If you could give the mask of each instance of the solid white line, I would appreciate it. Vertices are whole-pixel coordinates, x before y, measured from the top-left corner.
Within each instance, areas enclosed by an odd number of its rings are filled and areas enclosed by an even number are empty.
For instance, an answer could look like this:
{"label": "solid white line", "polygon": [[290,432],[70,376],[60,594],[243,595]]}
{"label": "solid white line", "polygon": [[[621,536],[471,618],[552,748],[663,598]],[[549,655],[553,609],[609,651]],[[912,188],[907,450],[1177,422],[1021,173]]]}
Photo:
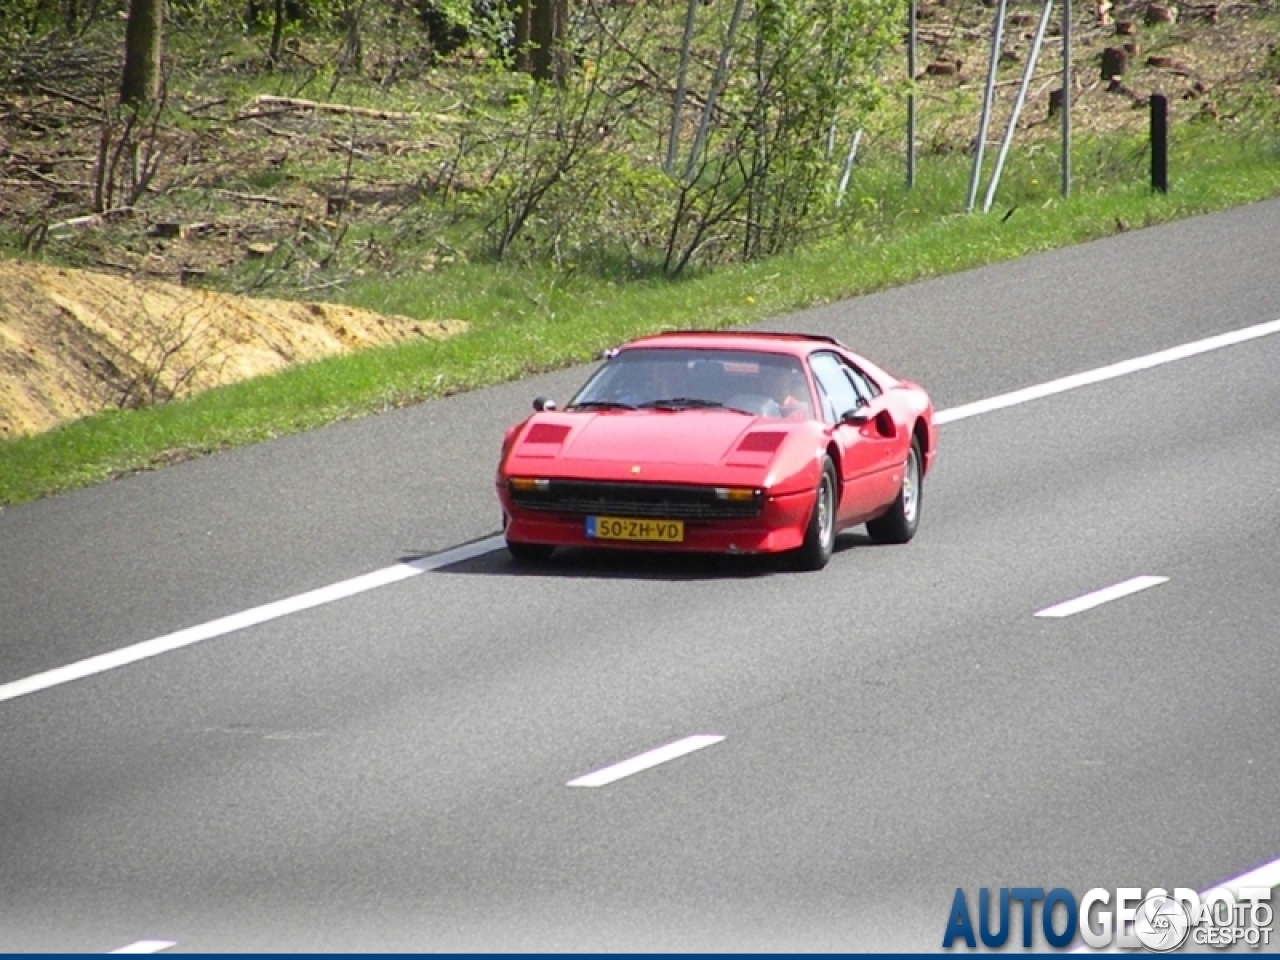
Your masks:
{"label": "solid white line", "polygon": [[1034,616],[1045,618],[1062,618],[1091,609],[1100,605],[1167,582],[1167,577],[1143,575],[1135,577],[1112,586],[1095,591],[1077,598],[1054,605],[1037,612]]}
{"label": "solid white line", "polygon": [[0,686],[1,702],[117,668],[175,650],[364,592],[417,575],[422,572],[405,564],[398,564],[345,581],[277,601],[96,656]]}
{"label": "solid white line", "polygon": [[600,787],[725,740],[723,736],[713,735],[695,735],[679,740],[571,781],[567,785],[571,787]]}
{"label": "solid white line", "polygon": [[501,534],[488,537],[452,548],[422,559],[411,561],[405,564],[418,572],[429,572],[494,552],[505,546],[505,539]]}
{"label": "solid white line", "polygon": [[[504,543],[499,534],[419,560],[397,564],[365,575],[117,650],[0,686],[0,702],[87,677],[310,608],[315,607],[495,551]],[[1008,407],[1280,332],[1280,319],[1200,340],[1173,348],[935,413],[935,423],[940,425]]]}
{"label": "solid white line", "polygon": [[146,954],[155,953],[169,948],[176,945],[176,941],[158,940],[141,940],[109,952],[113,954]]}
{"label": "solid white line", "polygon": [[1149,354],[948,409],[935,414],[935,423],[939,425],[983,414],[1061,393],[1252,340],[1280,332],[1280,319],[1278,319]]}
{"label": "solid white line", "polygon": [[0,703],[9,700],[114,669],[201,642],[353,596],[490,552],[503,542],[499,536],[456,547],[426,558],[379,569],[364,575],[257,607],[21,679],[0,685]]}

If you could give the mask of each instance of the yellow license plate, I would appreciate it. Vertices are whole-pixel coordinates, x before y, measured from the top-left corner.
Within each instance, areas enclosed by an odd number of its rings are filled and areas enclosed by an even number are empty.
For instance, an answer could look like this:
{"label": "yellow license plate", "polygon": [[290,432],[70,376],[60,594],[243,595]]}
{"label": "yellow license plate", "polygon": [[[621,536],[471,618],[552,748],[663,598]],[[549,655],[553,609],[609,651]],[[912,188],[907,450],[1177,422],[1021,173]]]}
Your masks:
{"label": "yellow license plate", "polygon": [[586,535],[592,539],[681,543],[684,538],[683,521],[605,517],[587,517],[586,522]]}

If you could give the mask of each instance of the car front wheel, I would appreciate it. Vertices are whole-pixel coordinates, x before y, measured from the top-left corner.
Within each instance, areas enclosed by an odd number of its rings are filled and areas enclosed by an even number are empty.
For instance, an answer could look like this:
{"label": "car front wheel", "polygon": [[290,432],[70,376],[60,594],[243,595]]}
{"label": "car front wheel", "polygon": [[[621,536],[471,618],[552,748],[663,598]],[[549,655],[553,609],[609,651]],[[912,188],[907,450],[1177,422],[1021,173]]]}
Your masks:
{"label": "car front wheel", "polygon": [[884,544],[903,544],[909,542],[915,535],[919,526],[922,488],[922,460],[918,441],[913,439],[904,468],[902,486],[897,497],[887,512],[878,518],[867,522],[866,527],[873,541]]}
{"label": "car front wheel", "polygon": [[793,555],[795,569],[809,571],[821,570],[827,565],[833,553],[835,538],[835,518],[837,503],[836,471],[831,458],[827,455],[823,460],[823,467],[816,493],[814,507],[806,531],[804,542]]}

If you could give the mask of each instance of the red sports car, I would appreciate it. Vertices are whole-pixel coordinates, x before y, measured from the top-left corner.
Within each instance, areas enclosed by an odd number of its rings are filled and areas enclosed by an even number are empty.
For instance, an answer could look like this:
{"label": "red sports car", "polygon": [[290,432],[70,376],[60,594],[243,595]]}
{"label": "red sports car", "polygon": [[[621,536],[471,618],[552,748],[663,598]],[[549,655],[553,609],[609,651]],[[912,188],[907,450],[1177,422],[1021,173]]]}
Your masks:
{"label": "red sports car", "polygon": [[496,480],[508,549],[517,562],[544,561],[557,546],[789,554],[800,569],[822,569],[830,559],[837,531],[863,523],[877,542],[905,543],[915,535],[920,517],[922,483],[936,452],[932,402],[920,386],[894,377],[829,337],[755,332],[675,332],[643,338],[612,351],[564,410],[540,396],[530,417],[506,431]]}

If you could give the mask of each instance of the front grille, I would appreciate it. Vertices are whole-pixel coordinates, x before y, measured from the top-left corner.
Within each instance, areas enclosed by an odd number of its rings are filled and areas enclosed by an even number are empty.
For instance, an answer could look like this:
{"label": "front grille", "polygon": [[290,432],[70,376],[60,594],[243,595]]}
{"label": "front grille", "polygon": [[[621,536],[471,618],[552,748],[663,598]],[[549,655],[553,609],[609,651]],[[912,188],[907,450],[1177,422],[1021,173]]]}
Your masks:
{"label": "front grille", "polygon": [[512,502],[527,509],[568,514],[701,520],[750,518],[760,516],[763,499],[759,493],[750,501],[731,501],[718,499],[712,487],[688,485],[551,480],[543,490],[511,490]]}

